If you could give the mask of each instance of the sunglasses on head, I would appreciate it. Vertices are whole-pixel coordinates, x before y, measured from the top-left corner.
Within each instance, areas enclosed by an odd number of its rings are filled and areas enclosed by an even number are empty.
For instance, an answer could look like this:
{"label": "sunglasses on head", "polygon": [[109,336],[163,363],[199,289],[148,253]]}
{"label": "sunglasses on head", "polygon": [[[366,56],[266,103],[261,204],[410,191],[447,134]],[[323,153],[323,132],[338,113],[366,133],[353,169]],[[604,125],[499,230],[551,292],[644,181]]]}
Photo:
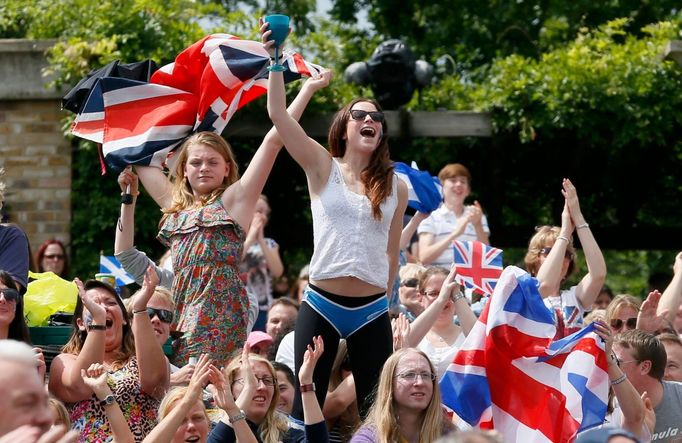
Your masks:
{"label": "sunglasses on head", "polygon": [[170,324],[173,319],[173,314],[170,310],[152,308],[147,306],[147,312],[151,320],[156,314],[161,322]]}
{"label": "sunglasses on head", "polygon": [[[551,251],[552,248],[550,247],[545,247],[540,250],[540,254],[543,255],[548,256]],[[574,259],[573,258],[573,253],[567,250],[565,253],[565,258],[567,258],[570,260]]]}
{"label": "sunglasses on head", "polygon": [[17,290],[10,288],[3,288],[5,289],[0,289],[0,293],[4,298],[7,302],[16,302],[20,296],[19,292]]}
{"label": "sunglasses on head", "polygon": [[410,278],[408,279],[403,280],[400,282],[400,286],[403,287],[415,288],[418,286],[419,280],[416,278]]}
{"label": "sunglasses on head", "polygon": [[619,330],[623,327],[624,323],[625,325],[628,330],[632,330],[636,328],[637,320],[636,316],[632,318],[628,318],[625,322],[623,320],[619,319],[615,319],[611,320],[610,324],[612,329]]}
{"label": "sunglasses on head", "polygon": [[351,119],[356,120],[364,120],[368,114],[372,120],[376,122],[384,122],[384,116],[383,112],[379,111],[350,110]]}

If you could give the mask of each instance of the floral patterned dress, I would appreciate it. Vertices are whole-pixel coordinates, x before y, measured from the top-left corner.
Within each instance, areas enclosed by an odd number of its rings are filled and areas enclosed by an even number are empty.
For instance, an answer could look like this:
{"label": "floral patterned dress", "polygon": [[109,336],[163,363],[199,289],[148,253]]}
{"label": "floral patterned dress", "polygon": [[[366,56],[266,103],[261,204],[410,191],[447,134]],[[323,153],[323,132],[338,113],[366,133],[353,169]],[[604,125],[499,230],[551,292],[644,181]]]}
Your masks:
{"label": "floral patterned dress", "polygon": [[219,198],[214,203],[201,207],[192,208],[169,215],[164,222],[158,236],[160,241],[170,247],[175,275],[173,286],[173,294],[177,307],[177,314],[172,328],[183,333],[182,337],[174,341],[172,362],[178,366],[186,365],[190,357],[198,357],[203,353],[208,353],[216,365],[225,365],[235,351],[242,347],[246,338],[248,299],[239,272],[239,268],[245,236],[243,230],[230,216]]}
{"label": "floral patterned dress", "polygon": [[[156,426],[159,401],[141,390],[139,372],[136,357],[131,357],[127,363],[119,369],[110,373],[108,383],[120,407],[137,442],[141,442],[145,437]],[[99,405],[99,400],[93,395],[90,399],[67,405],[73,429],[80,432],[79,442],[86,443],[101,443],[113,441],[112,432],[103,407]]]}

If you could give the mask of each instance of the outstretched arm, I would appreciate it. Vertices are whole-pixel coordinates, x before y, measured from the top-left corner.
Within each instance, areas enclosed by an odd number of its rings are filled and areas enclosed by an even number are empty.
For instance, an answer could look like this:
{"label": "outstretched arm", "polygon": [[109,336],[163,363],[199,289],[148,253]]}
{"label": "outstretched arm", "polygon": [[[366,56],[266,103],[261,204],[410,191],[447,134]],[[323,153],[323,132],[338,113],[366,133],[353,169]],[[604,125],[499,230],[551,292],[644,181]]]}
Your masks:
{"label": "outstretched arm", "polygon": [[539,292],[543,298],[558,294],[560,287],[562,276],[562,266],[569,240],[571,237],[574,228],[571,219],[567,204],[565,202],[562,214],[562,223],[560,233],[552,247],[550,252],[540,267],[536,276],[539,282]]}
{"label": "outstretched arm", "polygon": [[[257,200],[261,193],[279,152],[285,142],[290,145],[278,132],[276,125],[267,134],[240,180],[227,188],[222,198],[224,205],[235,219],[245,229],[251,221]],[[288,110],[284,109],[284,114],[297,125],[304,110],[315,92],[329,84],[330,75],[324,75],[320,78],[316,79],[309,78],[304,84],[296,98],[292,103]]]}
{"label": "outstretched arm", "polygon": [[397,193],[398,203],[390,225],[387,248],[387,254],[389,265],[389,276],[387,284],[387,294],[391,294],[393,285],[399,268],[400,240],[401,238],[403,216],[407,205],[407,195],[408,193],[406,184],[401,180],[394,176],[394,180],[398,180]]}
{"label": "outstretched arm", "polygon": [[669,321],[673,321],[682,301],[682,252],[677,254],[673,267],[673,277],[670,283],[666,288],[663,293],[660,300],[657,313],[660,315],[667,310],[666,316]]}
{"label": "outstretched arm", "polygon": [[166,208],[170,206],[172,202],[172,185],[169,179],[160,168],[149,166],[140,166],[135,166],[135,170],[138,175],[140,180],[147,191],[158,205],[162,208]]}
{"label": "outstretched arm", "polygon": [[573,226],[575,226],[578,238],[585,255],[588,271],[577,286],[576,291],[576,297],[585,309],[590,309],[596,299],[604,284],[606,277],[606,265],[601,251],[592,233],[581,212],[577,195],[575,188],[569,179],[564,179],[562,192],[565,197]]}
{"label": "outstretched arm", "polygon": [[409,244],[410,240],[416,231],[420,223],[429,216],[430,213],[423,213],[418,211],[414,215],[405,226],[401,232],[400,245],[400,249],[402,250],[406,249]]}

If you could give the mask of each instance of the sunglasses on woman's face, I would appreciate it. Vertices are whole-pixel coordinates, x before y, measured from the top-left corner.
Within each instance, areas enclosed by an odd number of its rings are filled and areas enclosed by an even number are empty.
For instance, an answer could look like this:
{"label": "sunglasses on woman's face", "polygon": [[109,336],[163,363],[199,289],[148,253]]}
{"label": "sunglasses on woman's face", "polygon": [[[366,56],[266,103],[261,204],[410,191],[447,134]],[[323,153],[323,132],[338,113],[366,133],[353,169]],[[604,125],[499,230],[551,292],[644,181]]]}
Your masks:
{"label": "sunglasses on woman's face", "polygon": [[47,254],[43,256],[46,259],[51,259],[62,260],[64,259],[64,255],[62,254]]}
{"label": "sunglasses on woman's face", "polygon": [[622,329],[624,324],[628,330],[634,330],[636,327],[637,321],[637,317],[632,317],[634,318],[629,318],[624,322],[623,320],[619,319],[615,319],[611,320],[610,324],[612,329],[617,330],[618,330]]}
{"label": "sunglasses on woman's face", "polygon": [[161,322],[170,324],[173,319],[173,314],[170,310],[152,308],[147,306],[147,312],[151,320],[156,314]]}
{"label": "sunglasses on woman's face", "polygon": [[419,280],[416,278],[410,278],[408,279],[403,280],[400,282],[400,286],[403,287],[415,288],[418,286]]}
{"label": "sunglasses on woman's face", "polygon": [[20,296],[19,292],[17,290],[10,288],[3,288],[5,289],[0,289],[0,293],[3,297],[5,301],[9,303],[16,302]]}
{"label": "sunglasses on woman's face", "polygon": [[350,114],[352,119],[361,121],[365,119],[368,114],[372,120],[376,122],[384,122],[384,116],[383,112],[379,111],[350,110]]}

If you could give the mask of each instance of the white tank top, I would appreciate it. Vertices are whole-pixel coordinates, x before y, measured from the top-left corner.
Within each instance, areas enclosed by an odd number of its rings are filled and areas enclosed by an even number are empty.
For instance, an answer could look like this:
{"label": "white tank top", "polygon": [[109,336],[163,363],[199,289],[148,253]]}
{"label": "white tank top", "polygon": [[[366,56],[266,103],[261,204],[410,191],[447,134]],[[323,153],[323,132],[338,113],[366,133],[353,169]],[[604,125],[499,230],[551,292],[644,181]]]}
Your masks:
{"label": "white tank top", "polygon": [[328,181],[318,198],[311,199],[311,208],[313,220],[314,250],[310,265],[310,280],[321,280],[351,276],[382,288],[387,288],[389,268],[387,249],[390,225],[397,207],[397,176],[393,176],[391,193],[380,206],[382,213],[382,220],[378,221],[373,217],[370,200],[365,196],[351,191],[346,186],[336,158],[332,158],[332,165]]}

